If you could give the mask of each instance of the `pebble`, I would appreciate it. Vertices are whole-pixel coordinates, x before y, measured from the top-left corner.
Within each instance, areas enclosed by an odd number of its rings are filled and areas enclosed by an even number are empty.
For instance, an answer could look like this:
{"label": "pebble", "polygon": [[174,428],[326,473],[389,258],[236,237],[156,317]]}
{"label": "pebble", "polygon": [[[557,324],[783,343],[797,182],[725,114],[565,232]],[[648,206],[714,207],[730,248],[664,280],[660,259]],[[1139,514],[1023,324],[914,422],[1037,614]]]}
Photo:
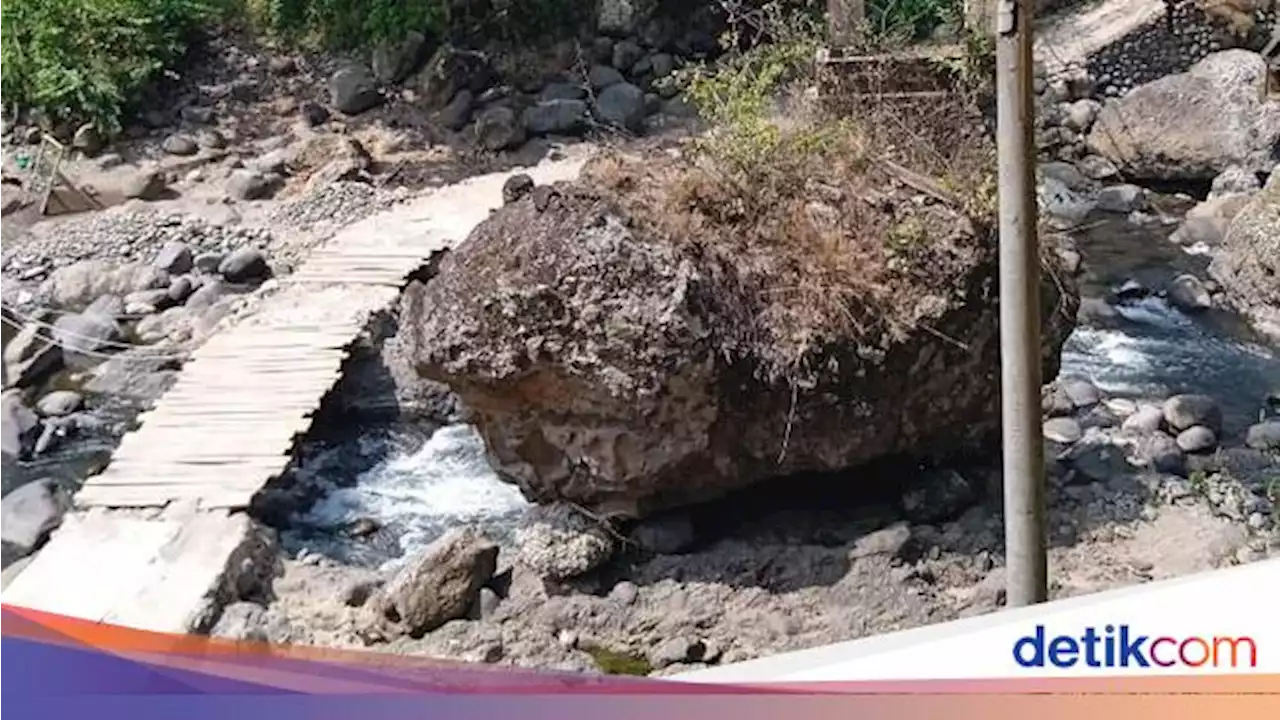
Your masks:
{"label": "pebble", "polygon": [[617,583],[611,590],[609,594],[609,598],[622,605],[630,605],[635,602],[638,596],[638,588],[633,582],[623,580]]}

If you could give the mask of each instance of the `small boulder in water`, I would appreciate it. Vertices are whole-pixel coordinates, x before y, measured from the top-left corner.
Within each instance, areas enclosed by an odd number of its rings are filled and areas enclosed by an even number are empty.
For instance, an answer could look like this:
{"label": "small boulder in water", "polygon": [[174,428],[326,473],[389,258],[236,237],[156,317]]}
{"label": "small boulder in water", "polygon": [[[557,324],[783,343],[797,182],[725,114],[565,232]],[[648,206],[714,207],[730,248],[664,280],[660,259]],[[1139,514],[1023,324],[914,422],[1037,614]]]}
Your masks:
{"label": "small boulder in water", "polygon": [[1280,450],[1280,420],[1268,420],[1251,426],[1248,430],[1246,436],[1246,445],[1250,448],[1261,450]]}
{"label": "small boulder in water", "polygon": [[1210,292],[1202,281],[1190,274],[1181,274],[1171,282],[1168,289],[1168,299],[1171,305],[1185,312],[1199,312],[1212,307],[1212,298]]}
{"label": "small boulder in water", "polygon": [[1203,426],[1192,426],[1177,435],[1176,441],[1179,448],[1188,453],[1197,453],[1210,451],[1217,446],[1217,437],[1211,429]]}
{"label": "small boulder in water", "polygon": [[1101,401],[1101,393],[1095,385],[1086,379],[1066,379],[1062,384],[1062,388],[1075,407],[1080,409],[1092,407]]}
{"label": "small boulder in water", "polygon": [[1043,426],[1043,433],[1045,438],[1053,442],[1069,445],[1079,441],[1083,435],[1082,427],[1075,419],[1067,417],[1058,417],[1046,421]]}
{"label": "small boulder in water", "polygon": [[1186,461],[1182,450],[1173,438],[1161,432],[1156,432],[1144,441],[1139,448],[1140,456],[1150,468],[1158,472],[1181,475],[1186,471]]}
{"label": "small boulder in water", "polygon": [[1102,189],[1098,196],[1098,208],[1103,211],[1118,213],[1126,213],[1143,210],[1147,207],[1146,197],[1143,189],[1135,185],[1127,184],[1109,186]]}
{"label": "small boulder in water", "polygon": [[83,403],[83,398],[79,393],[67,390],[49,392],[39,400],[36,407],[40,415],[47,417],[58,417],[68,415],[79,409]]}
{"label": "small boulder in water", "polygon": [[1169,398],[1165,403],[1163,409],[1165,420],[1172,429],[1180,432],[1197,425],[1202,425],[1216,432],[1221,430],[1222,414],[1215,400],[1205,395],[1184,394]]}
{"label": "small boulder in water", "polygon": [[1142,435],[1146,435],[1157,432],[1161,427],[1164,421],[1163,411],[1159,406],[1144,405],[1122,423],[1122,431]]}

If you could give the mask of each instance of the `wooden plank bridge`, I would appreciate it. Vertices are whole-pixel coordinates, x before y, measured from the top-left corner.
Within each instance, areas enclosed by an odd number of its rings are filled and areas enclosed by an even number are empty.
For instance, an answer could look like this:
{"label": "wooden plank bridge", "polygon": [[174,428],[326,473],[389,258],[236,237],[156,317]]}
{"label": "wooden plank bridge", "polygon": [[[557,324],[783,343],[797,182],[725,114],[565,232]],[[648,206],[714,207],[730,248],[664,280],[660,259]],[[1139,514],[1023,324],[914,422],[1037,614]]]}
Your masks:
{"label": "wooden plank bridge", "polygon": [[140,428],[124,437],[104,472],[87,480],[74,499],[76,508],[2,595],[6,604],[149,630],[183,633],[200,629],[220,603],[235,599],[234,576],[261,544],[244,510],[259,491],[288,468],[295,444],[310,426],[311,417],[337,380],[349,347],[364,330],[372,314],[393,304],[409,276],[434,254],[464,239],[502,200],[502,185],[513,174],[524,171],[541,184],[575,177],[590,151],[584,149],[536,167],[482,176],[447,187],[346,228],[308,258],[252,316],[214,335],[193,353],[176,382],[140,420]]}

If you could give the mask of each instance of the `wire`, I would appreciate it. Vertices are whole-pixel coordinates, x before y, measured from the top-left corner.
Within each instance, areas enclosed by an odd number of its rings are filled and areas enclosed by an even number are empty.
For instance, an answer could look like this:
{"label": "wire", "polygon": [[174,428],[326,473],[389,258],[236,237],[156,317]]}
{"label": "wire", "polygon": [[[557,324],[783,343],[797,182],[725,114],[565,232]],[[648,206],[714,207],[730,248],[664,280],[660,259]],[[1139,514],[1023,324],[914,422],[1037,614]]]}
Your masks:
{"label": "wire", "polygon": [[[66,330],[22,314],[10,308],[10,312],[19,319],[26,318],[26,322],[38,330],[32,331],[33,337],[57,346],[64,350],[79,355],[101,359],[124,358],[141,362],[145,360],[187,360],[190,354],[139,353],[140,357],[128,357],[126,352],[148,350],[155,346],[113,341],[84,335]],[[118,348],[113,352],[104,352],[93,349],[74,347],[68,347],[67,340],[76,339],[89,341],[98,345]],[[19,330],[24,329],[24,323],[6,316],[2,318],[4,324]],[[38,329],[50,329],[57,335],[41,333]]]}

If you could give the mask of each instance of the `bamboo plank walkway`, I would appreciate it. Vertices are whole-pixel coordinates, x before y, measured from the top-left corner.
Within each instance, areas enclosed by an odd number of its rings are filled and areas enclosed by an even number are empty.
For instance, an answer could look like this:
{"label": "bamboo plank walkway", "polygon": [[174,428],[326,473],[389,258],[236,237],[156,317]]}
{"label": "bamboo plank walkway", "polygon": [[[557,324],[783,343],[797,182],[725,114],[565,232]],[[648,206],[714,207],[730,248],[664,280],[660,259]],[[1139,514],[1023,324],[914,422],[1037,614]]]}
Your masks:
{"label": "bamboo plank walkway", "polygon": [[74,499],[76,509],[4,592],[4,603],[93,620],[164,632],[191,632],[209,612],[208,604],[227,601],[227,583],[256,535],[242,510],[267,483],[287,469],[295,445],[338,378],[349,348],[372,316],[394,303],[407,278],[434,254],[462,240],[502,202],[502,186],[511,175],[524,171],[541,184],[575,177],[591,150],[583,147],[564,158],[530,168],[481,176],[447,187],[349,226],[312,254],[253,315],[215,335],[193,352],[174,385],[139,419],[140,427],[123,438],[105,471],[87,480]]}

